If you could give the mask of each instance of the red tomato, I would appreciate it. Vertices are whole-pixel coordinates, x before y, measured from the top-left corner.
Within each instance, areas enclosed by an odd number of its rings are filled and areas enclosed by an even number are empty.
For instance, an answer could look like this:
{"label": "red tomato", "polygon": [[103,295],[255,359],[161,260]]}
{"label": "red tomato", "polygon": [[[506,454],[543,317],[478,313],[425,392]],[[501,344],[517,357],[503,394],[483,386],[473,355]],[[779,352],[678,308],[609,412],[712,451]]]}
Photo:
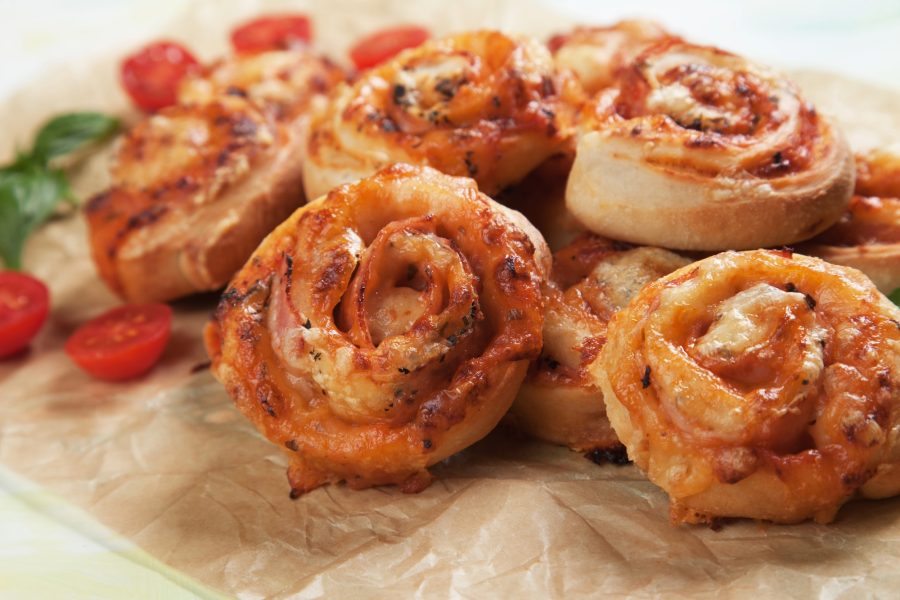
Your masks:
{"label": "red tomato", "polygon": [[177,43],[166,41],[158,41],[143,48],[133,55],[126,57],[121,66],[121,78],[123,86],[135,104],[144,111],[154,111],[175,104],[178,84],[187,75],[200,69],[196,58],[186,49]]}
{"label": "red tomato", "polygon": [[41,328],[47,317],[49,310],[49,293],[47,287],[40,281],[23,273],[11,271],[0,271],[0,359],[17,353],[27,347],[30,342]]}
{"label": "red tomato", "polygon": [[367,69],[383,62],[405,49],[418,46],[430,38],[429,30],[416,26],[399,26],[378,31],[360,40],[350,51],[350,56],[358,70]]}
{"label": "red tomato", "polygon": [[65,344],[65,350],[72,360],[88,373],[100,379],[115,381],[133,378],[148,371],[161,357],[171,333],[172,309],[164,304],[123,305],[106,312],[78,328]]}
{"label": "red tomato", "polygon": [[311,39],[311,24],[309,19],[301,14],[281,14],[261,17],[246,23],[232,31],[231,42],[236,51],[248,53],[285,49],[308,43]]}

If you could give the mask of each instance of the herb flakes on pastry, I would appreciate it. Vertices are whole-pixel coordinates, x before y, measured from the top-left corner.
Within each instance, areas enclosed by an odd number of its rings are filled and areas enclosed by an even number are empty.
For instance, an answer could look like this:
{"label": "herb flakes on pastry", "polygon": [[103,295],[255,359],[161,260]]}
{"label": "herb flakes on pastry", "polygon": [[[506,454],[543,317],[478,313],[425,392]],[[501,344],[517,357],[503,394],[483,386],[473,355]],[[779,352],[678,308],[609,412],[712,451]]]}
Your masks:
{"label": "herb flakes on pastry", "polygon": [[429,166],[448,174],[473,177],[483,192],[491,195],[520,180],[550,156],[567,148],[571,141],[574,103],[565,99],[567,95],[579,93],[573,77],[556,73],[549,51],[535,40],[489,31],[457,34],[404,51],[391,60],[371,70],[363,72],[355,83],[340,87],[313,120],[304,175],[305,190],[313,198],[340,184],[354,181],[396,161]]}
{"label": "herb flakes on pastry", "polygon": [[883,293],[887,294],[900,287],[900,155],[888,150],[876,150],[857,158],[856,195],[852,199],[848,209],[837,223],[802,247],[802,251],[833,263],[854,267],[867,275]]}
{"label": "herb flakes on pastry", "polygon": [[146,118],[122,139],[112,170],[112,187],[92,199],[86,207],[93,257],[103,279],[114,291],[129,301],[169,300],[193,293],[220,289],[241,266],[263,237],[304,202],[301,174],[310,103],[343,78],[342,73],[325,60],[305,51],[281,51],[239,56],[213,65],[200,76],[181,83],[179,103]]}
{"label": "herb flakes on pastry", "polygon": [[834,223],[848,204],[853,188],[853,161],[844,138],[835,125],[801,97],[795,85],[777,73],[721,50],[668,40],[645,49],[621,75],[616,86],[602,92],[586,105],[580,121],[575,163],[567,187],[567,205],[574,215],[595,233],[633,243],[687,250],[708,251],[786,245],[810,238]]}
{"label": "herb flakes on pastry", "polygon": [[290,461],[288,475],[294,496],[329,482],[345,481],[353,489],[394,483],[411,492],[422,490],[431,479],[426,468],[483,438],[505,414],[541,345],[542,309],[541,285],[549,270],[550,254],[539,234],[523,217],[482,195],[471,180],[447,176],[429,168],[396,164],[370,177],[338,188],[297,211],[265,239],[223,296],[205,339],[213,370],[241,410],[268,438],[286,451]]}
{"label": "herb flakes on pastry", "polygon": [[825,524],[831,521],[842,504],[855,497],[882,498],[900,493],[900,312],[858,271],[786,251],[725,252],[689,265],[645,287],[609,324],[607,341],[594,371],[602,388],[611,423],[634,463],[671,496],[671,519],[676,523],[710,522],[719,517],[743,517],[789,523],[812,519]]}
{"label": "herb flakes on pastry", "polygon": [[614,313],[625,305],[645,285],[687,264],[689,260],[666,250],[650,247],[633,247],[590,234],[586,234],[554,254],[552,282],[545,287],[545,315],[541,356],[534,362],[511,410],[517,425],[524,431],[540,439],[569,447],[575,451],[614,450],[622,447],[607,418],[602,393],[589,371],[605,342],[607,323]]}

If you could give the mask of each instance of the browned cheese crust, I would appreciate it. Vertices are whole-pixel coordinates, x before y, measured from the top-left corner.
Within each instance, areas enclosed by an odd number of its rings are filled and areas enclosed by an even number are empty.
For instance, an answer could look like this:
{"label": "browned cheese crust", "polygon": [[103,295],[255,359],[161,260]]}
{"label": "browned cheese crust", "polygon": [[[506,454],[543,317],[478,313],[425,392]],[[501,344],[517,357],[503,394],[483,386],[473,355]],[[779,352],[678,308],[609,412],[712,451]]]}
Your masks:
{"label": "browned cheese crust", "polygon": [[577,27],[569,32],[555,35],[547,42],[558,66],[573,71],[586,92],[593,95],[606,87],[611,86],[638,54],[649,45],[663,40],[676,38],[656,22],[645,20],[624,20],[609,26]]}
{"label": "browned cheese crust", "polygon": [[859,271],[786,251],[725,252],[685,267],[645,287],[609,324],[608,338],[594,372],[602,388],[610,420],[634,463],[671,496],[671,519],[676,523],[710,522],[719,517],[743,517],[789,523],[812,519],[822,523],[830,522],[842,504],[854,497],[883,498],[900,493],[900,311]]}
{"label": "browned cheese crust", "polygon": [[887,150],[876,150],[857,158],[856,195],[852,199],[848,209],[837,223],[802,247],[802,251],[834,263],[853,267],[865,273],[884,294],[900,288],[900,155]]}
{"label": "browned cheese crust", "polygon": [[280,51],[232,58],[209,67],[204,73],[182,84],[178,104],[146,118],[123,138],[113,167],[111,188],[89,201],[86,210],[93,256],[102,277],[115,292],[130,301],[167,300],[197,292],[220,289],[243,263],[262,238],[304,201],[301,172],[310,104],[343,78],[339,70],[314,55],[296,51]]}
{"label": "browned cheese crust", "polygon": [[630,242],[686,250],[709,251],[786,245],[810,238],[833,224],[845,209],[853,189],[853,161],[843,137],[832,122],[801,97],[795,85],[777,73],[719,49],[666,40],[644,50],[619,77],[615,86],[598,93],[585,107],[580,121],[576,157],[567,190],[567,206],[586,227],[601,235]]}
{"label": "browned cheese crust", "polygon": [[579,451],[616,449],[621,445],[607,418],[602,392],[589,371],[605,343],[607,322],[621,308],[645,285],[689,263],[687,259],[662,249],[649,247],[635,247],[589,234],[585,234],[555,253],[552,280],[545,287],[545,317],[543,329],[544,344],[540,356],[532,365],[511,412],[520,428],[535,437]]}
{"label": "browned cheese crust", "polygon": [[575,102],[566,98],[579,93],[573,77],[557,73],[548,49],[534,40],[491,31],[466,32],[430,42],[403,52],[384,64],[362,74],[354,84],[340,87],[313,120],[304,175],[307,194],[314,198],[343,183],[352,182],[394,162],[427,165],[449,174],[474,178],[483,192],[491,195],[520,180],[551,155],[566,149],[571,142]]}
{"label": "browned cheese crust", "polygon": [[232,282],[205,334],[214,371],[238,406],[269,440],[286,450],[290,461],[288,476],[295,496],[329,482],[345,481],[354,488],[397,483],[406,491],[420,491],[431,479],[426,467],[464,448],[486,435],[507,411],[532,359],[540,353],[543,316],[540,287],[549,270],[549,252],[539,234],[523,217],[480,194],[472,180],[447,176],[429,168],[397,164],[356,183],[342,186],[300,209],[268,236]]}

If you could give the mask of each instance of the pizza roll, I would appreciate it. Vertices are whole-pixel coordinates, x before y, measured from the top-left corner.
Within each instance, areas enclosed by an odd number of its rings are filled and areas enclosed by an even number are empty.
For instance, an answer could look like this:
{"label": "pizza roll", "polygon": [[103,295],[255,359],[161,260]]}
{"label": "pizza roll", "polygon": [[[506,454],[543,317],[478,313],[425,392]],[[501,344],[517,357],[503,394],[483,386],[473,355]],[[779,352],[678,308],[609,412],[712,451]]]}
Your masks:
{"label": "pizza roll", "polygon": [[676,523],[710,522],[718,517],[743,517],[789,523],[812,519],[822,523],[831,522],[840,506],[853,497],[882,498],[900,493],[900,312],[858,271],[786,251],[756,251],[722,253],[680,269],[643,289],[609,324],[607,340],[594,372],[601,385],[611,423],[634,463],[671,496],[671,519]]}
{"label": "pizza roll", "polygon": [[575,219],[565,206],[565,189],[573,158],[570,154],[563,153],[551,157],[519,183],[507,189],[496,197],[497,201],[522,213],[541,233],[550,248],[554,252],[568,245],[587,230]]}
{"label": "pizza roll", "polygon": [[422,44],[369,71],[363,72],[353,85],[342,86],[314,118],[304,170],[305,190],[310,197],[318,196],[340,184],[354,181],[396,161],[429,166],[448,174],[473,177],[483,192],[491,195],[520,180],[544,160],[567,146],[571,140],[574,105],[564,101],[564,95],[578,92],[573,78],[557,74],[548,50],[534,40],[507,36],[498,32],[482,31],[460,34]]}
{"label": "pizza roll", "polygon": [[288,476],[294,496],[326,483],[344,481],[353,488],[398,483],[404,491],[419,491],[431,480],[427,467],[469,446],[489,432],[509,408],[531,360],[538,355],[541,343],[541,284],[549,269],[549,253],[538,232],[520,215],[481,195],[471,180],[447,176],[427,167],[394,165],[376,174],[338,189],[298,210],[266,238],[223,296],[205,337],[213,369],[240,409],[268,439],[285,449],[290,461]]}
{"label": "pizza roll", "polygon": [[293,120],[299,116],[306,117],[310,109],[310,102],[315,99],[325,100],[323,96],[344,79],[344,73],[327,58],[314,55],[308,51],[292,50],[278,50],[257,53],[241,54],[217,61],[206,67],[198,74],[187,78],[179,85],[178,100],[179,104],[205,104],[225,95],[239,96],[245,98],[277,120]]}
{"label": "pizza roll", "polygon": [[650,247],[633,247],[590,234],[586,234],[554,254],[553,281],[545,290],[545,314],[542,352],[529,371],[511,411],[519,427],[535,437],[579,451],[610,450],[621,446],[607,418],[601,392],[589,371],[605,342],[607,323],[614,313],[625,305],[645,285],[689,263],[688,259],[663,249]]}
{"label": "pizza roll", "polygon": [[567,207],[593,232],[619,240],[678,249],[705,251],[754,248],[790,244],[813,237],[835,222],[848,204],[853,188],[853,160],[843,136],[833,123],[802,98],[794,84],[777,73],[721,50],[668,40],[645,49],[619,79],[618,85],[602,92],[586,105],[579,128],[576,156],[567,190]]}
{"label": "pizza roll", "polygon": [[900,287],[900,156],[887,151],[877,151],[857,158],[857,172],[856,195],[852,199],[848,209],[836,224],[803,246],[803,251],[831,262],[857,268],[866,274],[882,292],[889,293]]}
{"label": "pizza roll", "polygon": [[610,26],[600,27],[577,27],[569,33],[556,35],[551,38],[548,43],[558,66],[569,69],[575,74],[586,92],[593,94],[615,83],[616,79],[631,61],[648,45],[675,37],[654,21],[636,19],[621,21]]}
{"label": "pizza roll", "polygon": [[130,301],[168,300],[194,293],[222,288],[267,233],[304,202],[301,171],[310,103],[343,77],[337,69],[311,53],[292,51],[234,57],[209,69],[202,77],[182,84],[179,103],[148,117],[123,137],[111,172],[112,186],[88,202],[86,209],[92,253],[101,276],[116,293]]}

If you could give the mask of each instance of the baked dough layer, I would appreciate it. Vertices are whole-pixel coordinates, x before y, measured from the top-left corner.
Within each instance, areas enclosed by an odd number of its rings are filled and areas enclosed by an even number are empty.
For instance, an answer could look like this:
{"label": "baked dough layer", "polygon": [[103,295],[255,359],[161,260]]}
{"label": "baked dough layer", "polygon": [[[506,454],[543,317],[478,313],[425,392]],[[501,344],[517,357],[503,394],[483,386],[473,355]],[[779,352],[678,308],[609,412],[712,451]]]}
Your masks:
{"label": "baked dough layer", "polygon": [[803,99],[794,85],[782,76],[725,51],[668,40],[648,48],[637,57],[615,87],[601,92],[585,109],[580,122],[575,161],[567,189],[567,207],[587,227],[600,235],[640,244],[688,250],[709,251],[786,245],[810,238],[833,224],[844,210],[853,191],[853,161],[843,137],[830,120]]}

